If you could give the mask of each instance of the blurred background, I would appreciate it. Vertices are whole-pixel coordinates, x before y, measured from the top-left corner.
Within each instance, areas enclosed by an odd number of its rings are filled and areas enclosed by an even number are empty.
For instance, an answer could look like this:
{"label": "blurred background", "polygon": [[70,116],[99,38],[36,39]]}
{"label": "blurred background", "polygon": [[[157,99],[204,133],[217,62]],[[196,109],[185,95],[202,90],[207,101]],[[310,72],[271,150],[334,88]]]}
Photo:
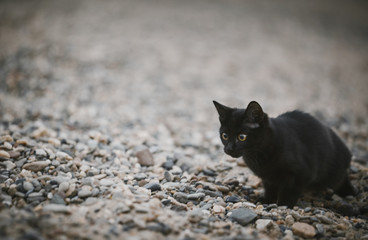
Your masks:
{"label": "blurred background", "polygon": [[331,119],[354,118],[364,122],[368,114],[368,1],[276,1],[204,0],[106,1],[88,0],[47,1],[31,0],[21,1],[1,0],[0,5],[0,110],[2,121],[13,121],[31,114],[94,126],[126,126],[139,125],[143,128],[165,124],[170,126],[173,131],[190,131],[192,127],[202,131],[212,131],[218,127],[217,115],[212,104],[213,99],[230,106],[244,107],[252,100],[257,100],[272,117],[288,110],[299,109],[312,112]]}

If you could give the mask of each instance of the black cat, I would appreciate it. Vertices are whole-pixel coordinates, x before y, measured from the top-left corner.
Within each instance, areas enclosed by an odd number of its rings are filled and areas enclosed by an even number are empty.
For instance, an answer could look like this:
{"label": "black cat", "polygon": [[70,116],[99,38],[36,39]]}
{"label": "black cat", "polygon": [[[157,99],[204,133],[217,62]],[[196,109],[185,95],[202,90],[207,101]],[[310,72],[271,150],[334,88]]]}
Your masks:
{"label": "black cat", "polygon": [[308,114],[298,111],[287,112],[275,118],[269,118],[258,103],[254,101],[250,102],[246,109],[230,108],[213,101],[218,112],[221,124],[220,135],[226,153],[235,158],[242,157],[251,170],[262,179],[265,195],[260,202],[267,203],[274,203],[291,207],[295,205],[300,194],[305,191],[316,191],[331,187],[339,196],[354,195],[354,189],[349,180],[348,173],[351,159],[351,155],[348,149],[339,137],[330,129]]}

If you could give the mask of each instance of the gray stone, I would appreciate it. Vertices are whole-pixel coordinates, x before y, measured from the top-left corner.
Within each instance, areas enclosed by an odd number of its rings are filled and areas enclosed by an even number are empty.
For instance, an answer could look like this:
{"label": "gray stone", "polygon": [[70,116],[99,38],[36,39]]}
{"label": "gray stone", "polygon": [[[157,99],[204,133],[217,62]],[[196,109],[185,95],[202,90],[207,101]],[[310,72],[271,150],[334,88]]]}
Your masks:
{"label": "gray stone", "polygon": [[0,151],[0,158],[7,159],[11,158],[10,157],[10,154],[8,152],[1,150]]}
{"label": "gray stone", "polygon": [[65,205],[65,202],[63,198],[60,194],[56,193],[57,194],[54,194],[50,202],[54,204],[58,204]]}
{"label": "gray stone", "polygon": [[137,152],[136,155],[138,159],[138,163],[143,166],[152,166],[154,165],[154,161],[152,153],[147,149],[143,149],[143,150]]}
{"label": "gray stone", "polygon": [[67,192],[69,188],[70,185],[69,182],[65,182],[67,181],[60,183],[59,187],[59,191],[62,192]]}
{"label": "gray stone", "polygon": [[46,151],[42,149],[36,149],[35,152],[36,155],[40,157],[46,157],[47,155]]}
{"label": "gray stone", "polygon": [[69,182],[70,180],[70,178],[68,177],[61,176],[57,176],[52,179],[57,182],[59,184],[61,184],[63,182]]}
{"label": "gray stone", "polygon": [[199,200],[205,197],[205,194],[203,193],[193,193],[195,194],[191,194],[187,195],[187,198],[190,200]]}
{"label": "gray stone", "polygon": [[245,208],[237,208],[239,209],[232,210],[230,213],[229,218],[244,226],[253,221],[257,216],[257,214],[253,211],[251,209]]}
{"label": "gray stone", "polygon": [[184,193],[180,192],[176,192],[173,196],[176,200],[182,203],[187,203],[188,201],[188,195]]}
{"label": "gray stone", "polygon": [[145,173],[144,173],[138,173],[134,175],[134,179],[138,181],[142,180],[148,177],[147,176]]}
{"label": "gray stone", "polygon": [[6,170],[11,170],[17,167],[18,166],[11,161],[6,161],[2,163],[5,167]]}
{"label": "gray stone", "polygon": [[102,179],[101,181],[100,179],[100,184],[103,186],[107,186],[108,187],[114,185],[114,181],[113,181],[109,179]]}
{"label": "gray stone", "polygon": [[50,203],[52,204],[48,204],[43,207],[43,211],[48,212],[65,213],[71,213],[71,210],[69,206],[62,205],[58,204],[56,204]]}
{"label": "gray stone", "polygon": [[28,163],[24,165],[23,164],[23,169],[29,170],[35,172],[43,170],[44,168],[48,166],[50,162],[48,161],[37,161],[29,163]]}
{"label": "gray stone", "polygon": [[160,184],[155,182],[152,182],[147,184],[143,187],[149,189],[152,191],[157,191],[161,190],[161,186]]}
{"label": "gray stone", "polygon": [[92,195],[92,191],[86,188],[82,188],[82,189],[78,191],[78,197],[83,198],[90,197]]}
{"label": "gray stone", "polygon": [[33,190],[34,188],[33,184],[29,182],[25,181],[24,183],[23,181],[23,186],[24,190],[28,191],[26,192]]}
{"label": "gray stone", "polygon": [[165,170],[164,176],[166,180],[166,181],[171,182],[173,178],[172,174],[170,172],[166,171]]}

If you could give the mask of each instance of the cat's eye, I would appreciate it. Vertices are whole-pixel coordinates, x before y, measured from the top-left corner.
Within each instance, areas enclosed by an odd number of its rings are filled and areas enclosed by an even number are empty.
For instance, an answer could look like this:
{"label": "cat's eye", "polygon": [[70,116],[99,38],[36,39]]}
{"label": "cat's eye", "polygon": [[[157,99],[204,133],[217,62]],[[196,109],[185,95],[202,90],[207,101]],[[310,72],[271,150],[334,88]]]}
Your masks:
{"label": "cat's eye", "polygon": [[238,137],[239,141],[245,141],[247,136],[244,134],[239,134]]}
{"label": "cat's eye", "polygon": [[226,133],[222,133],[221,136],[223,140],[227,141],[228,139],[228,135]]}

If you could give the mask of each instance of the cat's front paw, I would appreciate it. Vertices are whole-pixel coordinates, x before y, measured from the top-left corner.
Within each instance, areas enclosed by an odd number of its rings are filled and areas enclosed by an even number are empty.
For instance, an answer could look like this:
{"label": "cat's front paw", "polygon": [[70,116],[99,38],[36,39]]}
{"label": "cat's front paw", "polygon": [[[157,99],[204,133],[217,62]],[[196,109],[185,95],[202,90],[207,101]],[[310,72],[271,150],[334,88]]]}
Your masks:
{"label": "cat's front paw", "polygon": [[264,196],[260,196],[257,200],[256,202],[261,202],[263,204],[269,204],[276,203],[276,199],[274,199],[268,198]]}

